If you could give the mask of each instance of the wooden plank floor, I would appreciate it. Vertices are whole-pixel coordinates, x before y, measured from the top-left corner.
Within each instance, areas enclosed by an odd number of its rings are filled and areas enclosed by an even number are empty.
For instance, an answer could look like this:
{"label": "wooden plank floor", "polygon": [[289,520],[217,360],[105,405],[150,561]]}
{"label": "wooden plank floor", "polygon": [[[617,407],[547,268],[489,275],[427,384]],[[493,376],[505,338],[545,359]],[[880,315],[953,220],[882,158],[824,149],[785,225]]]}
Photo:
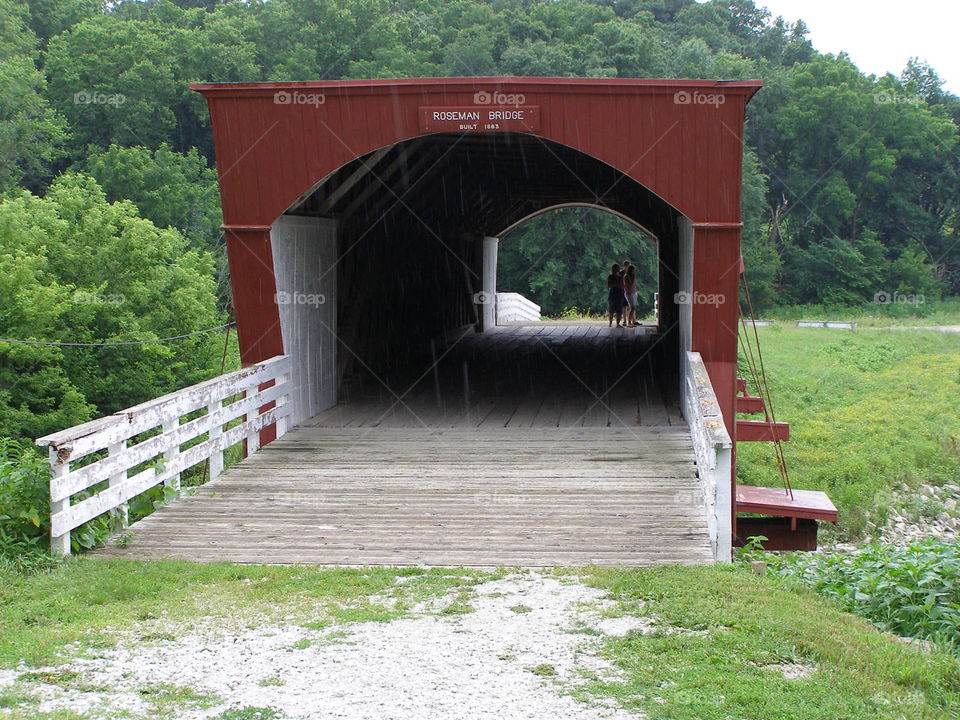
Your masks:
{"label": "wooden plank floor", "polygon": [[[705,514],[699,493],[691,439],[671,393],[646,365],[630,362],[649,346],[650,338],[597,326],[507,328],[463,342],[447,371],[409,388],[361,394],[296,428],[204,486],[132,526],[133,539],[123,547],[110,543],[96,555],[293,564],[491,566],[699,564],[712,562]],[[535,330],[549,331],[558,340],[547,350]],[[597,348],[606,360],[597,365]]]}
{"label": "wooden plank floor", "polygon": [[234,562],[481,566],[511,565],[536,566],[599,564],[644,565],[663,563],[699,564],[711,562],[706,522],[699,495],[689,435],[684,428],[604,429],[592,428],[447,429],[435,431],[399,428],[297,428],[199,489],[195,496],[184,497],[132,526],[133,540],[123,548],[109,543],[98,556],[171,557]]}

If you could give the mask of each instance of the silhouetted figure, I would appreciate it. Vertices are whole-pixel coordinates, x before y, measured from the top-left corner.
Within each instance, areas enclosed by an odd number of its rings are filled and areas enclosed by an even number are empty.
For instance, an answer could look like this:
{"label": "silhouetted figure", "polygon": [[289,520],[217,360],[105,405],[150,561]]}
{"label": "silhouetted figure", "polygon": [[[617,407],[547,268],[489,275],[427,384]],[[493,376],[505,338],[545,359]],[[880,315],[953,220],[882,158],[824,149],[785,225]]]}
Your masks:
{"label": "silhouetted figure", "polygon": [[636,316],[638,293],[637,295],[636,274],[635,266],[629,265],[623,277],[623,289],[627,306],[625,321],[625,325],[632,328],[637,326],[637,314]]}
{"label": "silhouetted figure", "polygon": [[608,298],[608,314],[609,312],[608,326],[612,326],[614,315],[617,319],[617,327],[621,327],[621,321],[623,313],[624,303],[623,281],[618,264],[612,264],[611,273],[607,278]]}

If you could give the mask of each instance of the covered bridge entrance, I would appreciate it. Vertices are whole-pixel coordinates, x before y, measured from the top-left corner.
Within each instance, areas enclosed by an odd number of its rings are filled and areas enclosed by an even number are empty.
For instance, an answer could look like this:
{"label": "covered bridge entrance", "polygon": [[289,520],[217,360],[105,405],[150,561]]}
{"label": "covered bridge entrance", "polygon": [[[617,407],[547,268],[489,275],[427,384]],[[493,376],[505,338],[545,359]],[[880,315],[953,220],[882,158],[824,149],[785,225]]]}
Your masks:
{"label": "covered bridge entrance", "polygon": [[[241,356],[265,403],[244,416],[250,456],[200,492],[142,521],[133,543],[112,551],[273,562],[426,563],[700,562],[728,558],[735,524],[734,441],[771,439],[787,431],[779,425],[738,421],[737,343],[742,133],[746,105],[760,81],[450,78],[432,79],[194,85],[210,104]],[[582,205],[617,214],[643,230],[658,247],[659,310],[656,324],[630,331],[589,325],[497,324],[496,259],[499,239],[528,217],[563,205]],[[603,293],[604,267],[585,267]],[[69,437],[44,438],[52,448],[66,448]]]}

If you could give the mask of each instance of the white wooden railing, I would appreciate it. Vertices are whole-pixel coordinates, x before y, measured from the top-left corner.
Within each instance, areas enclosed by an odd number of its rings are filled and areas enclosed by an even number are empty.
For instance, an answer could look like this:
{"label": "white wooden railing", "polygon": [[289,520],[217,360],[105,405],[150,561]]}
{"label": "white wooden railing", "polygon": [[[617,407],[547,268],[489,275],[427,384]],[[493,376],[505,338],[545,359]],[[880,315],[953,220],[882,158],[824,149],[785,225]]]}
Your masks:
{"label": "white wooden railing", "polygon": [[704,500],[715,561],[730,562],[732,549],[732,490],[731,483],[732,441],[727,431],[719,405],[705,366],[699,353],[687,351],[684,363],[683,414],[690,428],[696,456],[699,480]]}
{"label": "white wooden railing", "polygon": [[[248,455],[259,449],[259,431],[274,424],[278,438],[286,432],[286,418],[292,410],[290,386],[290,357],[279,356],[67,430],[42,437],[35,443],[49,448],[51,515],[51,551],[64,556],[70,553],[70,532],[85,522],[118,508],[125,524],[127,501],[160,484],[179,490],[181,473],[195,465],[209,461],[208,479],[218,476],[224,468],[224,450],[245,440]],[[71,503],[72,496],[103,484],[80,501]],[[90,461],[89,456],[106,452],[106,456]],[[181,447],[197,439],[202,441],[185,449]],[[200,412],[205,413],[192,419],[185,417]],[[152,431],[151,437],[137,438]]]}
{"label": "white wooden railing", "polygon": [[497,292],[496,297],[496,323],[513,322],[539,322],[541,318],[541,307],[521,294],[515,293],[505,293]]}

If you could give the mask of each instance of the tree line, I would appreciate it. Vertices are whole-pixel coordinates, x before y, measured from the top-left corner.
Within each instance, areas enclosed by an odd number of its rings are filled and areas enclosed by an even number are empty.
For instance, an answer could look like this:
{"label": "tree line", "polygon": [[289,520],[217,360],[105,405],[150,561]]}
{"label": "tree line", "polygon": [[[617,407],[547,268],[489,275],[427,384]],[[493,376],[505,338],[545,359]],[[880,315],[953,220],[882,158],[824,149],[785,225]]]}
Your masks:
{"label": "tree line", "polygon": [[[203,99],[187,88],[194,81],[267,81],[381,77],[503,75],[764,79],[765,87],[750,104],[744,156],[744,252],[756,304],[860,303],[881,291],[943,295],[960,295],[958,97],[946,92],[934,69],[914,60],[897,76],[864,76],[848,58],[815,52],[802,22],[786,23],[749,0],[305,0],[121,0],[0,0],[0,336],[60,341],[149,340],[211,327],[227,320],[229,306],[209,120]],[[106,348],[0,345],[0,433],[24,439],[77,423],[211,375],[218,370],[224,337],[212,335],[166,343]],[[503,282],[539,301],[550,314],[572,305],[591,310],[603,302],[594,277],[584,277],[583,266],[630,258],[652,267],[650,244],[614,217],[573,209],[543,216],[514,232],[501,246]],[[640,286],[653,289],[656,277],[647,273]]]}

